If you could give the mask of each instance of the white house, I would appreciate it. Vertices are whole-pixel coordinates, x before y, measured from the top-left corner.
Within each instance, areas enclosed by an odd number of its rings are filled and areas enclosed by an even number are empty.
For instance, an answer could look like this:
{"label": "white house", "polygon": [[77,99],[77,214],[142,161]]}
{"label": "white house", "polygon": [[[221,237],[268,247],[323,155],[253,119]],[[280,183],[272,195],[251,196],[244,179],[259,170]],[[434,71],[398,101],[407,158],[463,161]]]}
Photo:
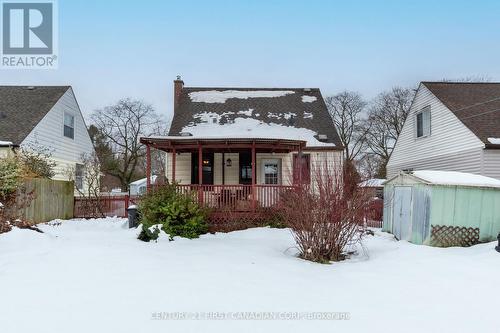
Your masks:
{"label": "white house", "polygon": [[421,82],[413,102],[407,119],[387,165],[387,175],[389,179],[397,175],[401,170],[436,170],[466,172],[500,179],[500,83],[460,83],[438,82]]}
{"label": "white house", "polygon": [[229,88],[207,87],[185,87],[183,82],[179,79],[174,82],[174,115],[169,136],[141,138],[141,142],[152,148],[167,152],[167,179],[177,183],[187,191],[200,190],[200,200],[212,207],[227,208],[228,202],[236,211],[259,205],[268,207],[278,200],[278,192],[298,181],[310,181],[312,170],[325,165],[330,167],[341,166],[343,158],[343,147],[319,89],[315,88]]}
{"label": "white house", "polygon": [[51,154],[51,159],[56,163],[54,180],[68,180],[68,170],[73,167],[76,172],[76,185],[82,188],[84,183],[83,174],[83,167],[80,163],[82,153],[91,154],[94,150],[86,125],[72,88],[68,86],[0,86],[0,158],[13,153],[19,147],[33,148],[42,147],[47,148]]}

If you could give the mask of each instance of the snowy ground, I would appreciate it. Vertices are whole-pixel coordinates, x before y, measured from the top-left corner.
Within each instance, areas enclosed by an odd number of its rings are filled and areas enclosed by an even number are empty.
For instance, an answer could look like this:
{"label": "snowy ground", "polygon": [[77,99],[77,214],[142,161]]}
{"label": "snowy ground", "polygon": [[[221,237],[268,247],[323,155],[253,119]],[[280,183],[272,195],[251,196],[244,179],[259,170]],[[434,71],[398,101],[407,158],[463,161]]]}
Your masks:
{"label": "snowy ground", "polygon": [[[0,236],[0,332],[136,332],[420,332],[497,332],[500,266],[500,255],[494,251],[494,242],[469,248],[438,249],[396,241],[387,234],[379,233],[366,239],[366,252],[348,261],[330,265],[315,264],[296,258],[293,240],[287,230],[260,228],[226,234],[207,235],[197,240],[178,239],[172,243],[162,237],[158,243],[144,243],[135,239],[137,231],[126,229],[124,219],[109,219],[88,221],[72,220],[56,226],[42,225],[43,234],[27,230],[16,230]],[[252,313],[256,316],[279,312],[291,317],[297,312],[349,312],[349,320],[294,320],[244,321],[234,320],[244,315],[238,312]],[[233,320],[157,320],[169,313],[175,317],[177,312],[219,315],[228,311]]]}

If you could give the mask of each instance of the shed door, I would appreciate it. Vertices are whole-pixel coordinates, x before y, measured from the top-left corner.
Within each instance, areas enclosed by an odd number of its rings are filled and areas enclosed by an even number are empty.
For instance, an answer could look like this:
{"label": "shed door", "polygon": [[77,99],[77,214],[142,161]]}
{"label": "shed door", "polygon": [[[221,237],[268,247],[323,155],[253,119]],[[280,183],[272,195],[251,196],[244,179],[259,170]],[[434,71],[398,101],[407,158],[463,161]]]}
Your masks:
{"label": "shed door", "polygon": [[393,219],[393,233],[397,239],[402,240],[410,240],[411,236],[411,210],[412,188],[407,186],[395,186],[394,191]]}

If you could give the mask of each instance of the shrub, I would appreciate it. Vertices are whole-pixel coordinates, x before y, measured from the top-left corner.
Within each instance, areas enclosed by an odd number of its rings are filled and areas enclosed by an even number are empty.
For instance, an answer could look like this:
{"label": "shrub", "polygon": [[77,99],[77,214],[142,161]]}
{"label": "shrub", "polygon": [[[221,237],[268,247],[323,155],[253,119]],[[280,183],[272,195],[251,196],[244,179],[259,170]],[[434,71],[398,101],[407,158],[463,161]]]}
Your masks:
{"label": "shrub", "polygon": [[5,198],[14,193],[20,185],[22,180],[23,174],[22,166],[19,162],[17,158],[2,158],[0,161],[0,199],[6,200]]}
{"label": "shrub", "polygon": [[206,224],[207,212],[197,204],[197,203],[190,195],[178,193],[174,184],[163,186],[150,192],[143,196],[140,203],[139,208],[142,218],[143,230],[157,224],[162,224],[164,231],[170,235],[170,239],[176,236],[188,238],[196,238],[208,231],[208,225]]}
{"label": "shrub", "polygon": [[300,256],[304,259],[322,263],[327,263],[331,261],[339,261],[345,259],[349,251],[349,247],[361,242],[361,238],[364,233],[364,213],[368,199],[362,188],[357,187],[355,179],[348,174],[328,167],[328,172],[316,171],[311,180],[311,184],[300,186],[294,191],[284,193],[282,200],[282,213],[284,222],[291,230],[300,252]]}

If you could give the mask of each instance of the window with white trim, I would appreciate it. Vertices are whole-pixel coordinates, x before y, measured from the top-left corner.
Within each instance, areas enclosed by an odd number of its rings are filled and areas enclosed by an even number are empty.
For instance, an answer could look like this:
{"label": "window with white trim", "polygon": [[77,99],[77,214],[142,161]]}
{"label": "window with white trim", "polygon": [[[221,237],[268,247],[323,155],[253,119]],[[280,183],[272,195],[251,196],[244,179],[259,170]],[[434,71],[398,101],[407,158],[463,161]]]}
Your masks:
{"label": "window with white trim", "polygon": [[426,107],[416,114],[416,136],[417,138],[429,136],[431,132],[431,117],[430,106],[429,106],[427,107]]}
{"label": "window with white trim", "polygon": [[268,159],[262,161],[263,175],[263,183],[267,185],[276,185],[280,184],[280,163],[279,159]]}
{"label": "window with white trim", "polygon": [[64,136],[68,138],[74,139],[74,117],[73,115],[68,113],[64,113]]}

